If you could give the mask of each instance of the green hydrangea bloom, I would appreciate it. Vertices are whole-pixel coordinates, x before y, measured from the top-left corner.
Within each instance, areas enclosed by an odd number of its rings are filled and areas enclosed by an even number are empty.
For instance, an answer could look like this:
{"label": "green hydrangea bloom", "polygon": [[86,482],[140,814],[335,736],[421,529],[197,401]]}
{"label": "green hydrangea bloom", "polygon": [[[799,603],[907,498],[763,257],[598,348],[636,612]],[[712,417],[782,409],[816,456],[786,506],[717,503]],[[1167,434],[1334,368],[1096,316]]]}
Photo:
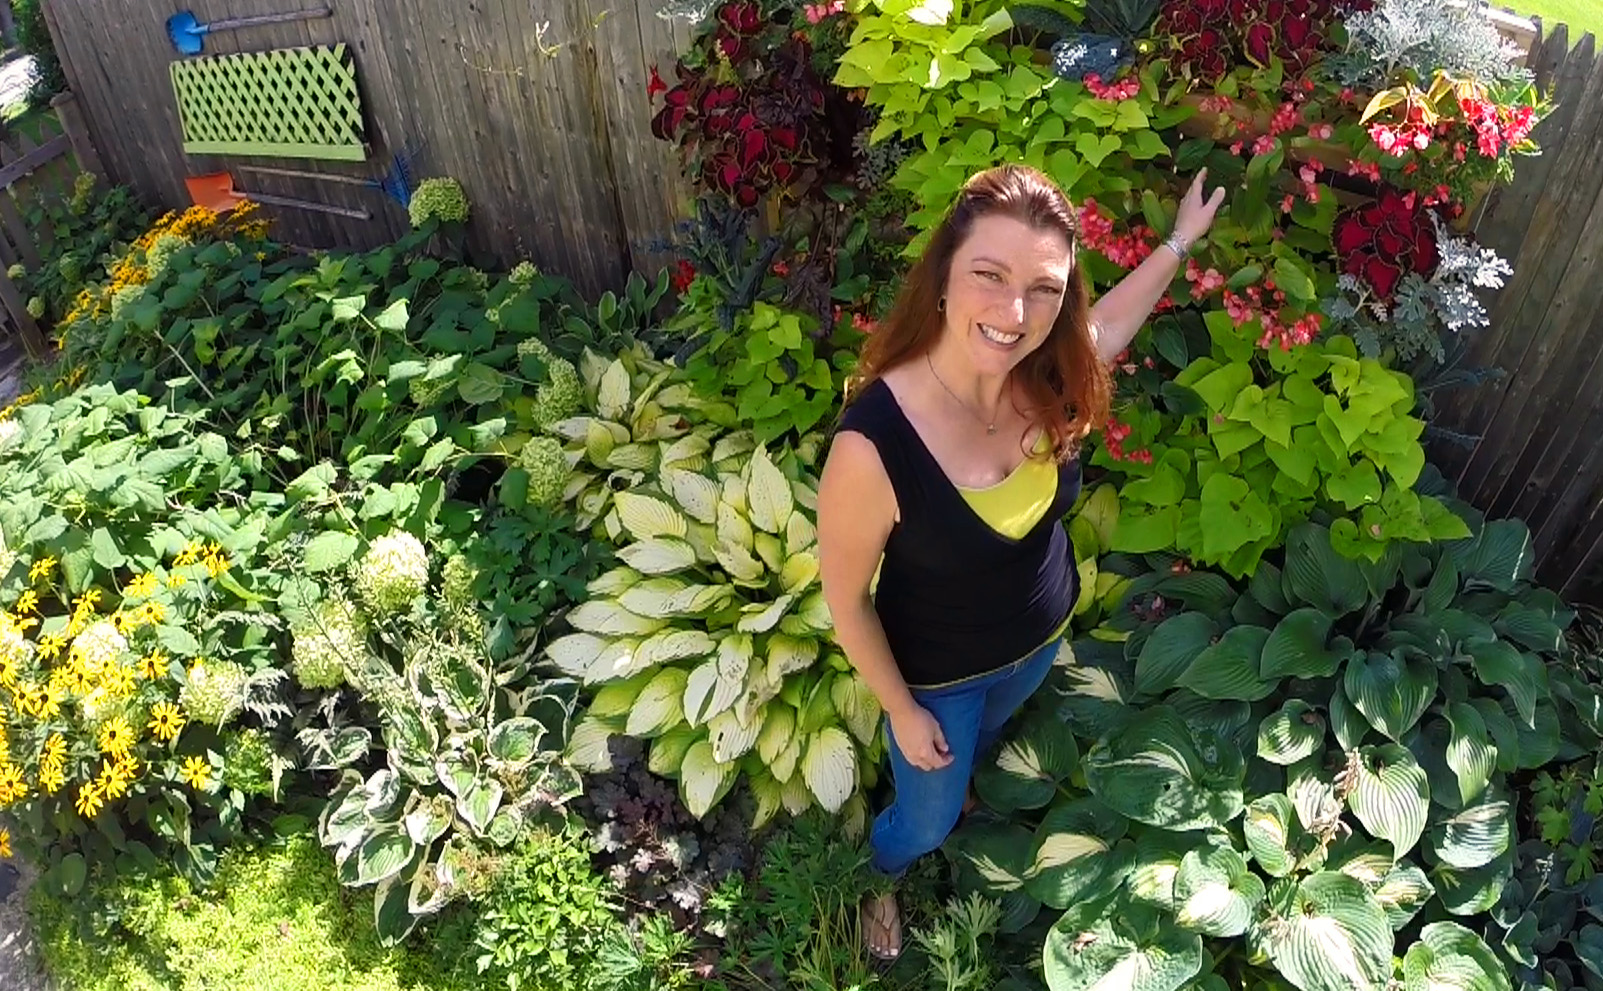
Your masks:
{"label": "green hydrangea bloom", "polygon": [[581,410],[584,396],[582,380],[575,366],[568,359],[554,358],[547,363],[549,380],[537,387],[534,408],[534,415],[537,425],[542,429],[577,415]]}
{"label": "green hydrangea bloom", "polygon": [[428,579],[428,556],[422,544],[413,534],[402,531],[394,531],[375,540],[355,569],[354,587],[362,603],[373,615],[390,615],[407,609],[426,588]]}
{"label": "green hydrangea bloom", "polygon": [[470,211],[469,202],[461,185],[455,178],[439,177],[424,180],[413,194],[409,204],[410,219],[414,228],[423,227],[429,220],[438,220],[443,223],[461,223],[467,221]]}
{"label": "green hydrangea bloom", "polygon": [[560,442],[553,437],[537,437],[527,442],[520,451],[518,460],[519,466],[527,470],[530,477],[527,498],[530,503],[543,506],[555,505],[561,500],[569,472],[569,467]]}
{"label": "green hydrangea bloom", "polygon": [[20,280],[26,276],[26,269],[24,265],[20,263],[15,263],[10,266],[7,271],[8,277],[14,281]]}
{"label": "green hydrangea bloom", "polygon": [[539,270],[532,262],[522,261],[512,269],[509,277],[511,282],[517,287],[525,289],[534,284],[540,276]]}
{"label": "green hydrangea bloom", "polygon": [[26,304],[26,311],[36,320],[42,319],[45,314],[45,302],[43,298],[38,296],[34,296],[29,298]]}
{"label": "green hydrangea bloom", "polygon": [[461,610],[471,605],[474,597],[473,588],[478,576],[477,570],[462,554],[454,554],[446,561],[442,573],[442,594],[447,606],[454,610]]}
{"label": "green hydrangea bloom", "polygon": [[76,255],[68,254],[60,258],[57,266],[62,279],[70,285],[75,286],[82,281],[82,265],[80,260]]}
{"label": "green hydrangea bloom", "polygon": [[319,603],[310,619],[292,630],[292,673],[303,687],[318,690],[335,689],[346,683],[347,665],[357,663],[366,650],[366,628],[360,616],[350,604],[342,601],[326,601]]}
{"label": "green hydrangea bloom", "polygon": [[144,285],[128,285],[118,290],[113,294],[110,306],[110,316],[112,320],[119,319],[127,307],[141,298],[146,291]]}
{"label": "green hydrangea bloom", "polygon": [[[24,429],[19,421],[12,419],[0,420],[0,452],[22,437]],[[0,549],[0,562],[4,562],[3,549]],[[5,574],[5,568],[0,566],[0,577]]]}
{"label": "green hydrangea bloom", "polygon": [[179,703],[192,720],[217,727],[225,725],[239,712],[243,705],[246,674],[242,666],[232,662],[200,661],[193,666],[180,693]]}
{"label": "green hydrangea bloom", "polygon": [[272,754],[265,735],[259,729],[247,728],[235,735],[225,746],[221,779],[225,787],[238,790],[247,795],[266,796],[272,794]]}
{"label": "green hydrangea bloom", "polygon": [[149,280],[153,282],[158,281],[167,270],[170,264],[172,255],[191,244],[190,239],[167,232],[158,236],[146,251],[146,261],[149,272]]}

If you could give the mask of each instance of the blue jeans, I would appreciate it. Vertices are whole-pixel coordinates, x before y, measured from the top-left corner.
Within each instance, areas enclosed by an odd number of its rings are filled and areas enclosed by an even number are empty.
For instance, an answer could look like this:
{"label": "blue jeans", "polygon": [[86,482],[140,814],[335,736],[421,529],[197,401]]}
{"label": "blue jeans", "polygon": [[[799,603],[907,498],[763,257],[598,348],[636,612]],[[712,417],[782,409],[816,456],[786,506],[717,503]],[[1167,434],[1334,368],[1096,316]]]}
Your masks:
{"label": "blue jeans", "polygon": [[950,687],[911,691],[915,701],[936,717],[948,746],[952,762],[939,770],[927,771],[914,767],[904,757],[886,720],[886,730],[895,791],[894,801],[875,819],[870,840],[875,870],[899,878],[917,858],[940,847],[957,824],[977,759],[999,740],[1004,725],[1044,681],[1060,649],[1061,637],[1025,658],[989,674]]}

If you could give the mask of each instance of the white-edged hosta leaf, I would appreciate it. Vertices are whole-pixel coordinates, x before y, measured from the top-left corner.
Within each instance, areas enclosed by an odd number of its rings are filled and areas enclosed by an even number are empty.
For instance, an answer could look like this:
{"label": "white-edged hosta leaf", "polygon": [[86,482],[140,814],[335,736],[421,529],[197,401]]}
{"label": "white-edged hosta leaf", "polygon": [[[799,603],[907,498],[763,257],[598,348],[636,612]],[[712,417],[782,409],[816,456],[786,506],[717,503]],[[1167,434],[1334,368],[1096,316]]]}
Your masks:
{"label": "white-edged hosta leaf", "polygon": [[1390,842],[1397,856],[1401,857],[1413,848],[1425,828],[1430,806],[1429,790],[1425,773],[1410,751],[1398,744],[1385,745],[1361,748],[1355,787],[1349,797],[1349,807],[1370,835]]}
{"label": "white-edged hosta leaf", "polygon": [[671,618],[679,614],[680,594],[693,587],[685,578],[668,575],[662,575],[641,581],[620,595],[617,600],[620,605],[634,614],[651,618]]}
{"label": "white-edged hosta leaf", "polygon": [[773,630],[795,599],[794,595],[782,594],[769,603],[753,603],[741,608],[742,616],[736,623],[736,629],[743,633],[760,634]]}
{"label": "white-edged hosta leaf", "polygon": [[642,541],[660,537],[684,538],[687,523],[684,515],[669,502],[659,497],[628,491],[621,491],[614,494],[613,499],[621,524],[635,540]]}
{"label": "white-edged hosta leaf", "polygon": [[1394,938],[1383,909],[1361,882],[1341,872],[1321,871],[1296,882],[1289,878],[1276,882],[1269,894],[1271,920],[1262,926],[1261,942],[1275,966],[1286,979],[1304,991],[1385,991],[1390,980]]}
{"label": "white-edged hosta leaf", "polygon": [[1492,640],[1488,642],[1472,642],[1464,645],[1464,649],[1470,654],[1477,677],[1486,686],[1502,686],[1509,694],[1521,719],[1527,727],[1535,725],[1535,710],[1538,699],[1548,695],[1548,681],[1545,666],[1537,655],[1522,651],[1506,641]]}
{"label": "white-edged hosta leaf", "polygon": [[1474,932],[1456,923],[1444,921],[1431,923],[1423,927],[1417,942],[1410,947],[1403,960],[1403,991],[1512,991],[1507,969],[1492,949]]}
{"label": "white-edged hosta leaf", "polygon": [[762,727],[756,723],[742,723],[734,709],[726,709],[711,718],[707,724],[708,738],[712,747],[714,759],[720,763],[729,763],[746,755],[754,747]]}
{"label": "white-edged hosta leaf", "polygon": [[1044,951],[1044,975],[1050,991],[1178,991],[1189,984],[1201,971],[1205,958],[1201,936],[1179,928],[1152,907],[1115,895],[1110,898],[1076,904],[1063,914],[1049,933]]}
{"label": "white-edged hosta leaf", "polygon": [[355,883],[361,886],[375,884],[398,874],[405,868],[417,851],[417,845],[399,823],[380,826],[367,834],[357,851]]}
{"label": "white-edged hosta leaf", "polygon": [[840,727],[830,726],[813,735],[807,742],[801,765],[802,774],[809,789],[824,809],[831,813],[838,812],[856,788],[857,776],[856,750],[849,736]]}
{"label": "white-edged hosta leaf", "polygon": [[1176,922],[1183,927],[1209,936],[1222,937],[1238,936],[1246,931],[1259,904],[1265,896],[1265,885],[1249,868],[1241,853],[1227,846],[1213,845],[1187,853],[1182,860],[1175,882]]}
{"label": "white-edged hosta leaf", "polygon": [[625,730],[631,737],[648,738],[659,735],[684,721],[683,699],[689,676],[683,669],[669,667],[656,672],[637,698],[625,724]]}
{"label": "white-edged hosta leaf", "polygon": [[757,557],[770,572],[778,572],[785,566],[783,546],[779,538],[764,532],[757,532],[754,536],[753,546]]}
{"label": "white-edged hosta leaf", "polygon": [[764,764],[771,767],[790,744],[795,734],[796,722],[795,710],[787,704],[777,702],[769,705],[757,715],[763,721],[756,743],[757,752]]}
{"label": "white-edged hosta leaf", "polygon": [[666,777],[671,777],[677,775],[687,752],[694,743],[704,738],[704,734],[697,729],[687,725],[680,725],[651,741],[649,745],[648,768],[653,774]]}
{"label": "white-edged hosta leaf", "polygon": [[1275,682],[1284,677],[1321,678],[1334,674],[1342,661],[1344,655],[1326,647],[1332,624],[1331,618],[1317,609],[1305,606],[1286,615],[1277,624],[1263,647],[1259,675],[1266,681]]}
{"label": "white-edged hosta leaf", "polygon": [[1273,877],[1283,877],[1291,873],[1298,861],[1293,849],[1297,824],[1293,804],[1285,794],[1271,793],[1257,798],[1247,806],[1243,822],[1244,840],[1253,858],[1266,873]]}
{"label": "white-edged hosta leaf", "polygon": [[603,773],[613,769],[613,761],[610,746],[611,738],[623,731],[623,719],[602,719],[588,715],[580,720],[571,733],[565,752],[566,759],[577,769],[591,773]]}
{"label": "white-edged hosta leaf", "polygon": [[810,552],[800,552],[786,559],[780,572],[780,583],[782,591],[795,595],[806,591],[819,577],[820,563],[816,555]]}
{"label": "white-edged hosta leaf", "polygon": [[1127,884],[1133,897],[1172,913],[1176,907],[1175,884],[1181,863],[1187,853],[1205,844],[1206,839],[1203,833],[1170,833],[1159,831],[1147,831],[1137,840],[1135,853]]}
{"label": "white-edged hosta leaf", "polygon": [[1063,909],[1083,899],[1091,888],[1098,883],[1113,865],[1112,846],[1123,835],[1125,820],[1094,799],[1086,797],[1070,800],[1051,809],[1035,832],[1031,846],[1031,858],[1025,874],[1027,893],[1049,907]]}
{"label": "white-edged hosta leaf", "polygon": [[736,772],[735,764],[720,764],[715,760],[710,742],[704,739],[696,742],[686,752],[679,771],[680,792],[687,810],[696,818],[703,818],[733,782]]}
{"label": "white-edged hosta leaf", "polygon": [[566,676],[584,679],[609,646],[615,642],[615,638],[599,636],[595,634],[582,632],[564,635],[546,645],[545,657]]}
{"label": "white-edged hosta leaf", "polygon": [[818,659],[820,645],[817,639],[792,637],[782,634],[774,634],[767,639],[768,656],[766,670],[768,680],[780,685],[787,676],[807,669]]}
{"label": "white-edged hosta leaf", "polygon": [[616,598],[643,578],[642,574],[629,567],[615,567],[598,576],[587,585],[587,591],[591,598]]}
{"label": "white-edged hosta leaf", "polygon": [[1510,849],[1512,840],[1512,809],[1508,801],[1493,789],[1489,789],[1473,804],[1431,823],[1429,837],[1431,850],[1443,865],[1460,870],[1480,868],[1490,864]]}
{"label": "white-edged hosta leaf", "polygon": [[1435,892],[1428,878],[1420,868],[1410,863],[1398,863],[1371,890],[1387,915],[1388,921],[1394,931],[1400,930],[1409,923]]}
{"label": "white-edged hosta leaf", "polygon": [[1459,916],[1474,916],[1489,911],[1500,899],[1513,874],[1513,851],[1505,852],[1483,867],[1464,869],[1453,868],[1445,864],[1438,864],[1430,872],[1429,876],[1443,907],[1448,913]]}
{"label": "white-edged hosta leaf", "polygon": [[1018,824],[985,822],[965,826],[952,836],[947,845],[958,870],[960,887],[977,891],[993,898],[1022,890],[1030,867],[1030,860],[1035,841],[1030,832]]}
{"label": "white-edged hosta leaf", "polygon": [[721,711],[731,704],[740,686],[720,685],[717,659],[709,658],[691,670],[684,689],[683,708],[685,720],[692,726],[700,726],[716,711]]}
{"label": "white-edged hosta leaf", "polygon": [[670,537],[641,540],[627,544],[618,551],[618,557],[635,570],[646,575],[667,575],[690,569],[696,562],[697,558],[695,548],[685,540]]}
{"label": "white-edged hosta leaf", "polygon": [[748,480],[747,499],[750,518],[753,525],[771,534],[782,535],[794,508],[794,500],[790,482],[770,458],[765,448],[760,447],[753,452],[748,468]]}
{"label": "white-edged hosta leaf", "polygon": [[1315,832],[1320,825],[1340,816],[1344,806],[1336,799],[1333,778],[1322,765],[1322,756],[1317,754],[1286,768],[1286,794],[1291,800],[1301,826],[1307,831]]}
{"label": "white-edged hosta leaf", "polygon": [[1186,671],[1191,664],[1210,644],[1219,631],[1216,623],[1206,615],[1196,612],[1186,612],[1166,619],[1154,630],[1143,645],[1135,667],[1135,688],[1139,695],[1158,695],[1168,691]]}
{"label": "white-edged hosta leaf", "polygon": [[[799,780],[802,776],[796,772],[804,752],[805,736],[797,731],[791,738],[789,742],[769,764],[770,771],[779,782],[789,782],[794,778]],[[805,792],[805,782],[802,782],[802,787]]]}
{"label": "white-edged hosta leaf", "polygon": [[1457,778],[1459,805],[1467,805],[1479,797],[1486,787],[1497,764],[1497,748],[1489,739],[1486,725],[1477,708],[1462,702],[1453,702],[1448,705],[1446,715],[1451,728],[1451,738],[1446,751],[1445,760]]}
{"label": "white-edged hosta leaf", "polygon": [[1021,810],[1045,807],[1056,797],[1059,784],[1077,769],[1079,762],[1078,749],[1071,728],[1051,712],[1030,718],[1013,737],[1003,742],[992,761],[988,755],[979,755],[980,764],[974,775],[974,788],[980,799],[992,809],[1005,815]]}
{"label": "white-edged hosta leaf", "polygon": [[664,620],[638,616],[626,610],[616,603],[600,600],[589,600],[578,605],[568,612],[566,618],[571,626],[580,631],[611,636],[648,636],[662,629],[667,624]]}
{"label": "white-edged hosta leaf", "polygon": [[649,471],[656,468],[658,451],[655,445],[648,443],[629,443],[615,446],[608,455],[605,462],[605,467],[633,471]]}
{"label": "white-edged hosta leaf", "polygon": [[633,667],[640,669],[683,659],[703,656],[713,651],[717,645],[716,641],[702,630],[694,629],[668,629],[642,640],[634,654]]}
{"label": "white-edged hosta leaf", "polygon": [[802,512],[793,512],[785,527],[785,551],[787,556],[794,556],[812,548],[817,543],[817,534],[815,524]]}
{"label": "white-edged hosta leaf", "polygon": [[1356,654],[1347,661],[1343,684],[1346,695],[1374,728],[1393,741],[1400,741],[1403,735],[1416,724],[1437,694],[1437,670],[1431,662],[1419,659],[1399,660],[1395,655],[1373,651],[1366,654]]}
{"label": "white-edged hosta leaf", "polygon": [[871,745],[878,734],[881,720],[882,710],[877,698],[870,687],[855,673],[838,676],[830,683],[830,698],[838,715],[854,738],[865,747]]}
{"label": "white-edged hosta leaf", "polygon": [[1267,717],[1260,723],[1257,739],[1257,756],[1274,764],[1289,765],[1322,750],[1326,731],[1325,720],[1315,709],[1300,699],[1288,699],[1279,710]]}
{"label": "white-edged hosta leaf", "polygon": [[1135,820],[1168,829],[1180,830],[1212,828],[1233,820],[1244,808],[1242,789],[1245,769],[1239,749],[1229,740],[1211,732],[1191,729],[1170,706],[1154,706],[1134,717],[1120,733],[1095,745],[1085,758],[1084,767],[1088,789],[1110,807]]}
{"label": "white-edged hosta leaf", "polygon": [[1229,628],[1217,642],[1205,647],[1174,683],[1208,699],[1234,701],[1256,701],[1266,697],[1274,691],[1274,684],[1259,677],[1260,656],[1271,631],[1257,626],[1243,625]]}

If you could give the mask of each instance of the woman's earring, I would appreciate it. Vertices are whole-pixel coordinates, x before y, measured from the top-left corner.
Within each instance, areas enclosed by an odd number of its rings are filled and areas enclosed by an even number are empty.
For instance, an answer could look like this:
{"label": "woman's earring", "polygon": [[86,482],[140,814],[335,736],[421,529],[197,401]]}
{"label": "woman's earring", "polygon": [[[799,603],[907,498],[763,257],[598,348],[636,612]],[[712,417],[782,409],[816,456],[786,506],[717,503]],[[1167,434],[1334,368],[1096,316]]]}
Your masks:
{"label": "woman's earring", "polygon": [[938,303],[938,312],[944,312],[945,308],[946,300],[944,296],[940,296]]}

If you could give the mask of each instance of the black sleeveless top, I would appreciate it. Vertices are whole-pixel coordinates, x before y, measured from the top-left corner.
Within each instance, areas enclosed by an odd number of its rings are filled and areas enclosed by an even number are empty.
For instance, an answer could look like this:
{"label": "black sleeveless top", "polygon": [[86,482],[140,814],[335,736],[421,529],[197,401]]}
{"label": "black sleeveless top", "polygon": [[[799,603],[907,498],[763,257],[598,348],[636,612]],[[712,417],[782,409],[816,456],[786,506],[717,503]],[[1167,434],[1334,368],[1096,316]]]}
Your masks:
{"label": "black sleeveless top", "polygon": [[1060,466],[1056,496],[1045,514],[1021,540],[994,531],[973,509],[932,456],[885,382],[875,379],[845,411],[839,429],[861,433],[874,444],[894,490],[901,516],[887,538],[874,605],[901,673],[910,687],[934,687],[982,675],[1022,659],[1046,643],[1070,615],[1077,592],[1074,554],[1061,520],[1077,499],[1081,481],[1078,458]]}

